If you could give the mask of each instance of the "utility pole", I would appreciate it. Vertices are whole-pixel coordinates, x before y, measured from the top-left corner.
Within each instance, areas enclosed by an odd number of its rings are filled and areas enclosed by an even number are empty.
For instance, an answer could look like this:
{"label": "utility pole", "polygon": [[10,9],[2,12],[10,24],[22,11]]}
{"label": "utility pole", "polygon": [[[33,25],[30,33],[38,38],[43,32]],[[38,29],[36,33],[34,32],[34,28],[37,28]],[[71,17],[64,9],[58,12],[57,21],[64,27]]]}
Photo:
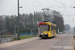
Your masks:
{"label": "utility pole", "polygon": [[16,25],[15,21],[15,17],[17,16],[14,16],[14,36],[16,32],[16,26],[15,23]]}
{"label": "utility pole", "polygon": [[34,37],[36,35],[35,30],[35,12],[34,10],[33,22],[33,26],[34,32]]}
{"label": "utility pole", "polygon": [[20,40],[20,36],[19,27],[19,0],[18,1],[18,40]]}

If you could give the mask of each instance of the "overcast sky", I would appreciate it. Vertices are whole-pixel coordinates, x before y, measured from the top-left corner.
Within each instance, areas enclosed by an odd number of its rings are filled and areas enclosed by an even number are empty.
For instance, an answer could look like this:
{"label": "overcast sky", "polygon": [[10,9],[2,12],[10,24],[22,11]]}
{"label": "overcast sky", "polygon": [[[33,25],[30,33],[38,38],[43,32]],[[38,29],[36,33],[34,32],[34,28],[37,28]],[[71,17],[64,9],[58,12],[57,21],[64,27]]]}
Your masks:
{"label": "overcast sky", "polygon": [[[73,8],[75,5],[75,0],[20,0],[20,6],[24,7],[20,9],[20,12],[21,14],[26,13],[33,13],[35,11],[43,11],[40,9],[44,8],[48,8],[52,10],[55,10],[59,12],[63,15],[64,20],[64,24],[68,24],[72,27],[74,27],[75,25],[75,9]],[[17,0],[0,0],[0,15],[17,15]],[[74,18],[74,22],[73,20]]]}

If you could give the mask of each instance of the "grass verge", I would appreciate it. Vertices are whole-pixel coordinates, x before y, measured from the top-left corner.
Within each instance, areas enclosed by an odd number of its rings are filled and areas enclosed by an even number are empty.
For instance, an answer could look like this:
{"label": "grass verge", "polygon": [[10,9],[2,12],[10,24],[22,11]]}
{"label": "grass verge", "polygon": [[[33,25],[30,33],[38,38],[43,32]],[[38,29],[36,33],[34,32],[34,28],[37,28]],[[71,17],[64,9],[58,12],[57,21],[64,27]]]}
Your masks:
{"label": "grass verge", "polygon": [[23,39],[35,37],[36,36],[20,36],[20,39]]}
{"label": "grass verge", "polygon": [[[20,40],[23,39],[31,38],[34,37],[38,37],[36,36],[20,36]],[[14,38],[13,41],[18,40],[17,38]]]}

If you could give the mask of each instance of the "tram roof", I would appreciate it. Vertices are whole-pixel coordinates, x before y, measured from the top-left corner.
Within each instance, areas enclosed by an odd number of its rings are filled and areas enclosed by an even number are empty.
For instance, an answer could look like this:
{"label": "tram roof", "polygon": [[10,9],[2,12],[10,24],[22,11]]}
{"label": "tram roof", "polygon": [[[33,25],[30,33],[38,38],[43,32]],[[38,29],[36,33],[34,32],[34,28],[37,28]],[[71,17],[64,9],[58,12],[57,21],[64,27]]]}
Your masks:
{"label": "tram roof", "polygon": [[38,26],[39,25],[46,25],[46,24],[55,26],[57,25],[50,22],[39,22]]}

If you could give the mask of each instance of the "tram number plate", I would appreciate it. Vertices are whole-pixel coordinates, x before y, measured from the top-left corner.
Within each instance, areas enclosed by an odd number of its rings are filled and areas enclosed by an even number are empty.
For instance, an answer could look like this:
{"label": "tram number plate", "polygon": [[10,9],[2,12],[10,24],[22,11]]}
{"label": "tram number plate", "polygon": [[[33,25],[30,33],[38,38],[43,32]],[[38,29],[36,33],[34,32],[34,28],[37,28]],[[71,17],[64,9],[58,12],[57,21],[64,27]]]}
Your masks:
{"label": "tram number plate", "polygon": [[44,33],[41,33],[41,35],[44,35]]}

